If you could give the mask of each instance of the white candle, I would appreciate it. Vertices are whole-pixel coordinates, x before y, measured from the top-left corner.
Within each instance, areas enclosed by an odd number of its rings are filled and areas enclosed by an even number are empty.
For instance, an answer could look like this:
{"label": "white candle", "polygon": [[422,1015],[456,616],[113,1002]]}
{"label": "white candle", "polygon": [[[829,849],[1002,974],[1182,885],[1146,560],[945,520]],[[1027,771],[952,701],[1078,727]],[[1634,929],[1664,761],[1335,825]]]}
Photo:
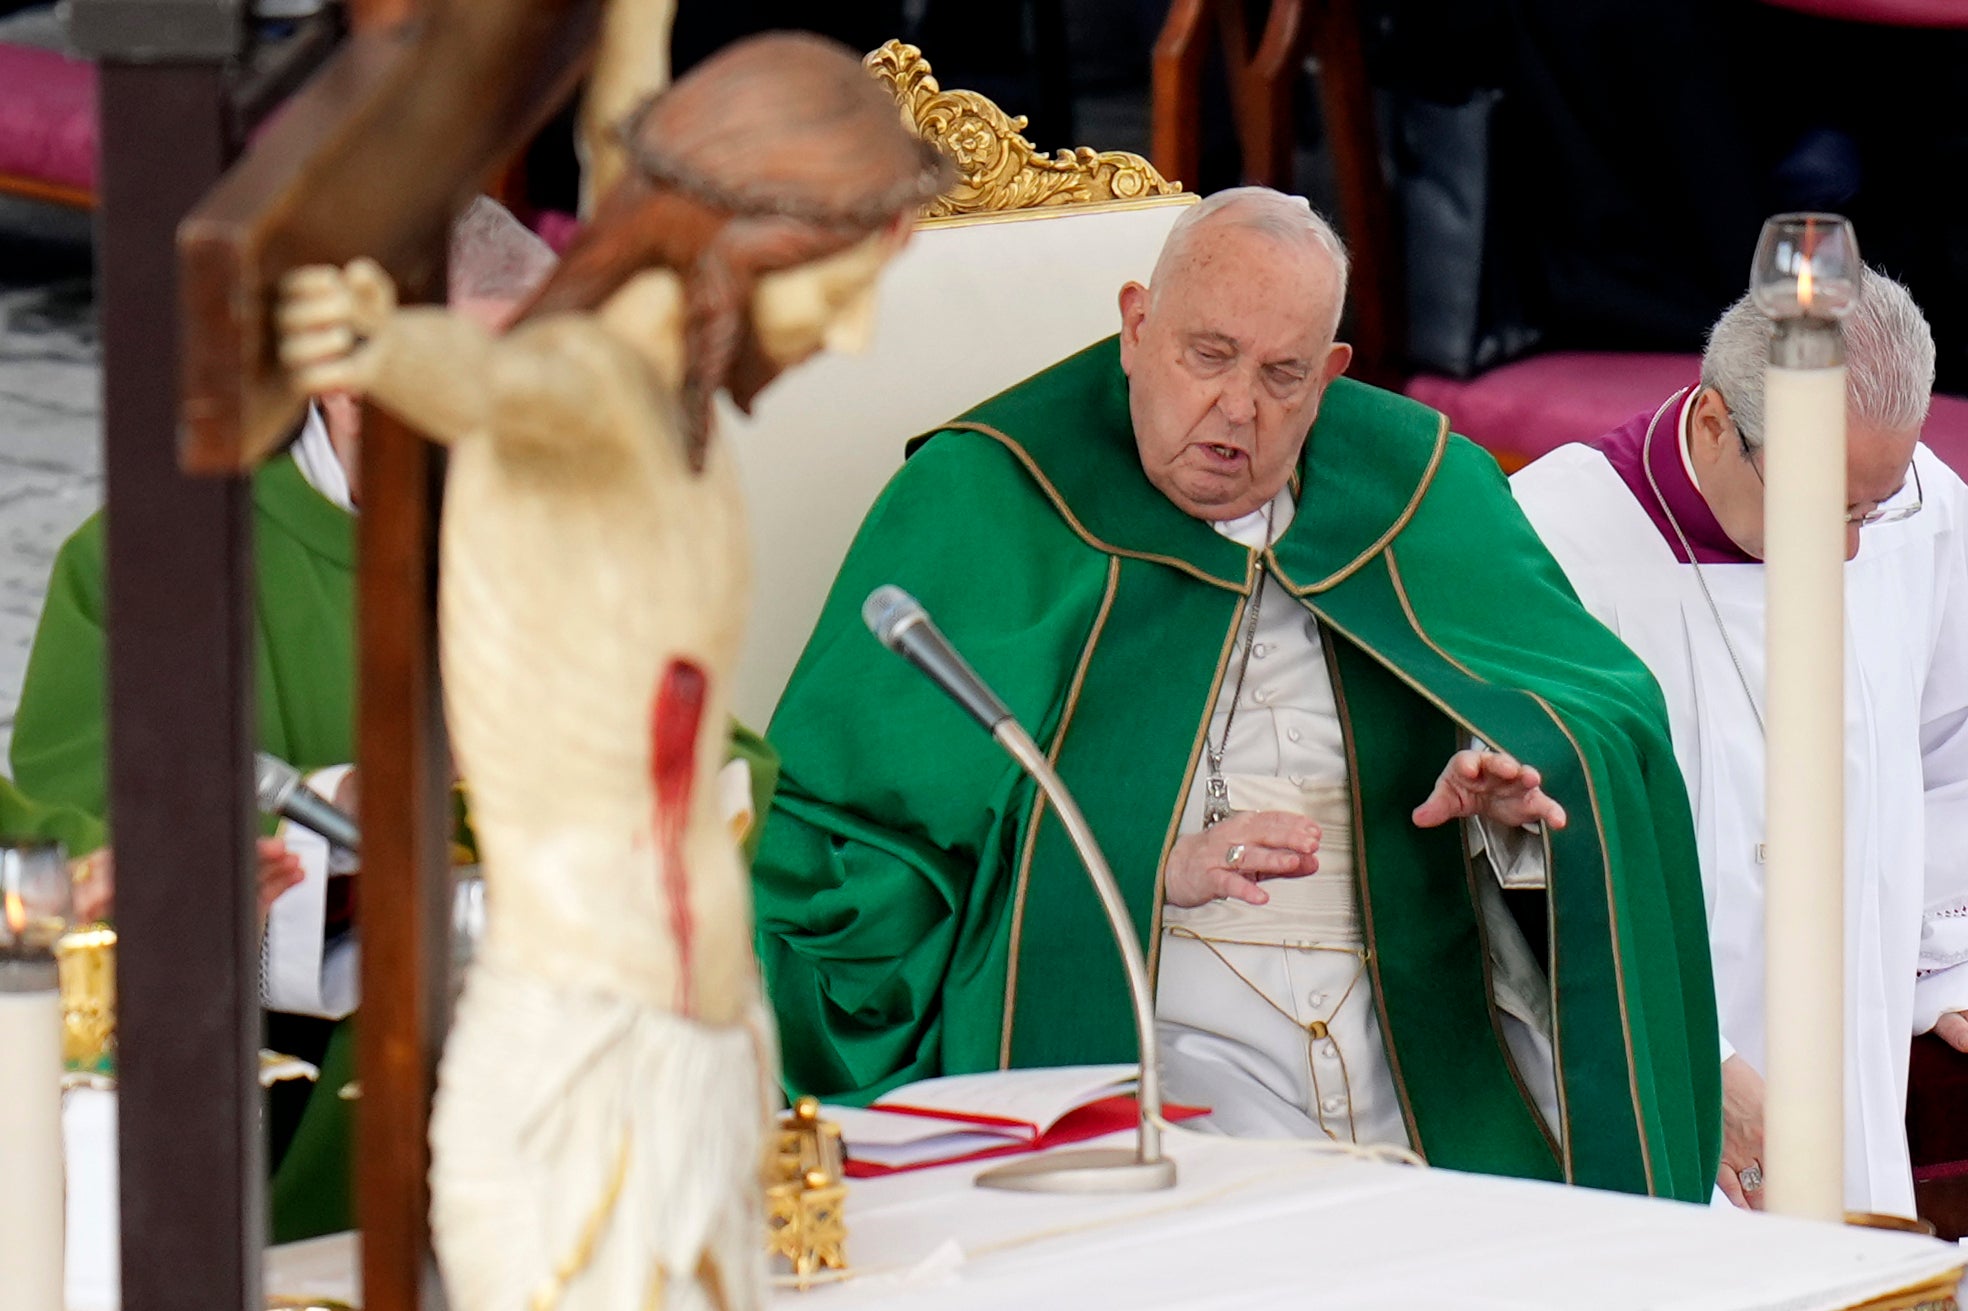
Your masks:
{"label": "white candle", "polygon": [[1765,877],[1767,968],[1766,1206],[1773,1212],[1838,1222],[1844,1216],[1844,733],[1845,367],[1769,368],[1766,381],[1765,540],[1767,575],[1767,796],[1768,860]]}
{"label": "white candle", "polygon": [[0,1311],[63,1311],[64,1184],[62,1147],[61,1012],[53,963],[0,961]]}

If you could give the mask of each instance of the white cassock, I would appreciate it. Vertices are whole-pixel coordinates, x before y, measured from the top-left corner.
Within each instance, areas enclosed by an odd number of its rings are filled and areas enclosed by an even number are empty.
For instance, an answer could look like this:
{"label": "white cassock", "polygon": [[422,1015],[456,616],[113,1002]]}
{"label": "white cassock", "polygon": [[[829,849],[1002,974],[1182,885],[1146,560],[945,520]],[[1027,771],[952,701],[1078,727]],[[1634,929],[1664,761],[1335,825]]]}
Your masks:
{"label": "white cassock", "polygon": [[[1245,618],[1207,730],[1210,742],[1224,745],[1223,770],[1233,811],[1283,811],[1311,816],[1323,829],[1317,874],[1261,882],[1271,900],[1263,907],[1223,898],[1192,908],[1165,907],[1157,970],[1156,1008],[1166,1096],[1171,1102],[1209,1107],[1213,1113],[1194,1127],[1247,1137],[1325,1137],[1344,1143],[1408,1146],[1409,1138],[1379,1026],[1351,862],[1349,778],[1339,714],[1315,619],[1270,576],[1265,577],[1255,634]],[[1485,882],[1482,907],[1492,952],[1491,974],[1510,1055],[1554,1134],[1558,1124],[1547,980],[1496,887]],[[1470,823],[1471,852],[1485,854],[1504,887],[1543,887],[1543,842],[1520,831]],[[1267,511],[1212,525],[1219,533],[1252,549],[1283,532],[1295,509],[1289,491],[1281,491]],[[1178,830],[1184,836],[1202,830],[1207,774],[1199,764]]]}
{"label": "white cassock", "polygon": [[[1912,1215],[1914,1206],[1904,1119],[1909,1043],[1945,1013],[1968,1004],[1968,853],[1968,487],[1922,445],[1915,454],[1925,508],[1907,520],[1865,528],[1860,553],[1846,568],[1847,1206],[1853,1210]],[[1665,537],[1604,453],[1590,446],[1568,444],[1513,477],[1517,499],[1587,606],[1644,659],[1666,693],[1675,750],[1692,802],[1707,904],[1724,1055],[1739,1054],[1760,1071],[1765,1067],[1764,863],[1765,751],[1759,722],[1764,684],[1764,569],[1760,563],[1692,564]],[[1684,444],[1672,405],[1664,407],[1657,437]],[[1728,632],[1726,642],[1700,585],[1705,581]]]}

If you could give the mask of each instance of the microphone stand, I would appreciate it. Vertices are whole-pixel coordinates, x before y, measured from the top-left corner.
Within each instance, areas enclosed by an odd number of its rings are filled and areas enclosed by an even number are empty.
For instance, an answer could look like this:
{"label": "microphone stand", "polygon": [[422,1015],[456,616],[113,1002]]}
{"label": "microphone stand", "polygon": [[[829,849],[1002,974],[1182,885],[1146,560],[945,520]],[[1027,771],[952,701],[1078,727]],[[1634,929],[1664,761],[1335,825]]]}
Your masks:
{"label": "microphone stand", "polygon": [[1091,1148],[1026,1157],[982,1172],[975,1180],[978,1186],[1009,1190],[1058,1193],[1147,1192],[1172,1187],[1176,1179],[1176,1164],[1162,1154],[1160,1138],[1160,1063],[1153,1005],[1146,965],[1130,914],[1113,875],[1079,807],[1029,734],[1008,714],[990,730],[998,742],[1035,780],[1065,827],[1100,898],[1122,956],[1130,991],[1138,1037],[1139,1059],[1137,1143],[1134,1148]]}

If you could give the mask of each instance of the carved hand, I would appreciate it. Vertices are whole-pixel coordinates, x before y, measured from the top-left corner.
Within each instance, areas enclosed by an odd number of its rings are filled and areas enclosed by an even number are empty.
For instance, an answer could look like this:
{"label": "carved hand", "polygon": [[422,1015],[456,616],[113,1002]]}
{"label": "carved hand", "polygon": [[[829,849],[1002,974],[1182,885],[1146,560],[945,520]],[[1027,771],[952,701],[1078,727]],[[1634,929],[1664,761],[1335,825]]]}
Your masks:
{"label": "carved hand", "polygon": [[396,292],[387,274],[373,260],[357,259],[341,270],[332,266],[311,266],[296,270],[283,278],[277,320],[280,336],[280,358],[298,389],[311,395],[335,391],[364,393],[374,381],[379,366],[372,340],[387,326],[397,307]]}

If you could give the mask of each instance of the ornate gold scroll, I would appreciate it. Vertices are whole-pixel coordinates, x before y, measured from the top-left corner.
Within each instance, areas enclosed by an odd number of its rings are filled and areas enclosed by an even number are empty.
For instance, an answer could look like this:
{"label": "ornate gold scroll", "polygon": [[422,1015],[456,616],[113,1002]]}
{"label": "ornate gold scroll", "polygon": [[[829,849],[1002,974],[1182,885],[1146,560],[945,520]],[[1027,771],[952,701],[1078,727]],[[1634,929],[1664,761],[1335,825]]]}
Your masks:
{"label": "ornate gold scroll", "polygon": [[909,126],[922,137],[940,147],[956,164],[962,177],[955,187],[924,210],[923,219],[930,220],[1072,205],[1133,201],[1178,195],[1182,186],[1165,180],[1147,160],[1135,154],[1082,147],[1047,157],[1022,135],[1028,118],[1008,115],[984,95],[962,90],[943,91],[919,48],[893,39],[865,57],[865,66],[895,97]]}

